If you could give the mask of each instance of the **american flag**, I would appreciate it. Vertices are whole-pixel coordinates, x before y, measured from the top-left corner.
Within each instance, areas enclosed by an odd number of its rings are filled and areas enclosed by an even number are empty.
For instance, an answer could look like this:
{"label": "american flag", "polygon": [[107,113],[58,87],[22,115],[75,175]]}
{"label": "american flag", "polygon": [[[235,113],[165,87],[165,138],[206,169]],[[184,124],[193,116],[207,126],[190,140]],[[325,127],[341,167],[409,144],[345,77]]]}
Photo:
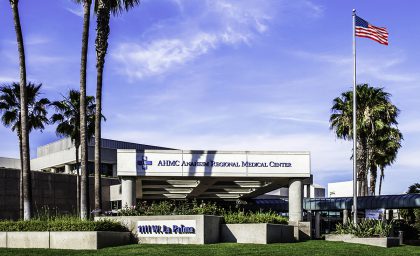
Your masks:
{"label": "american flag", "polygon": [[367,21],[357,16],[355,18],[355,36],[369,38],[381,44],[388,45],[388,33],[386,28],[382,27],[377,27],[370,24]]}

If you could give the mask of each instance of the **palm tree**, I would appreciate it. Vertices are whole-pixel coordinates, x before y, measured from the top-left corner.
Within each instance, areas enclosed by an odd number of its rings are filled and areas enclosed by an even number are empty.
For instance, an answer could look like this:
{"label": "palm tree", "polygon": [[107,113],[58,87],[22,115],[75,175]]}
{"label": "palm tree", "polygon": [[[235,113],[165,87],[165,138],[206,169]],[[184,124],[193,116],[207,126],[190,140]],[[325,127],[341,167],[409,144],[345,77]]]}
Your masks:
{"label": "palm tree", "polygon": [[17,43],[19,55],[20,79],[20,97],[21,107],[20,111],[21,119],[21,126],[22,148],[21,146],[22,154],[22,159],[23,185],[24,211],[24,219],[29,220],[32,215],[32,191],[30,167],[30,159],[28,121],[28,110],[27,97],[25,89],[26,85],[26,66],[24,46],[23,38],[19,14],[18,4],[19,0],[9,0],[12,10],[14,22]]}
{"label": "palm tree", "polygon": [[[80,208],[80,201],[79,156],[79,149],[81,144],[80,133],[80,92],[76,90],[70,90],[67,96],[63,96],[63,100],[59,101],[53,101],[50,105],[54,107],[57,113],[53,114],[51,117],[51,123],[58,123],[56,130],[57,135],[61,136],[70,137],[75,147],[76,166],[77,174],[77,211],[79,214]],[[95,104],[95,100],[93,96],[87,96],[85,101],[86,103],[87,135],[88,139],[92,139],[94,132]]]}
{"label": "palm tree", "polygon": [[88,174],[87,165],[88,161],[87,157],[88,153],[87,138],[87,120],[86,115],[87,109],[85,99],[86,101],[86,73],[87,63],[88,41],[89,37],[90,17],[91,0],[75,0],[78,4],[83,4],[84,15],[83,16],[82,48],[81,53],[80,85],[80,131],[81,153],[81,161],[80,165],[81,171],[81,183],[80,216],[83,219],[87,219],[89,215],[89,189]]}
{"label": "palm tree", "polygon": [[[389,100],[390,94],[386,93],[382,88],[371,87],[367,84],[357,85],[356,91],[357,95],[357,111],[356,115],[357,121],[357,140],[356,151],[357,155],[358,195],[367,195],[367,178],[369,170],[370,159],[372,158],[372,151],[371,147],[376,136],[386,127],[390,127],[397,124],[396,118],[399,111]],[[334,99],[333,102],[332,113],[330,119],[330,128],[335,131],[337,137],[347,140],[352,140],[353,131],[352,122],[352,118],[353,112],[352,108],[353,100],[353,91],[348,91],[341,94],[341,96]]]}
{"label": "palm tree", "polygon": [[140,0],[95,0],[95,11],[97,15],[97,26],[96,30],[97,32],[95,44],[96,44],[97,62],[96,66],[97,68],[97,77],[96,100],[96,113],[97,117],[95,123],[95,172],[95,213],[99,214],[102,208],[101,181],[101,173],[100,169],[101,165],[101,118],[99,118],[102,114],[102,96],[103,74],[106,52],[107,54],[108,42],[108,38],[110,31],[109,20],[110,22],[110,14],[117,15],[134,7],[140,3]]}
{"label": "palm tree", "polygon": [[[399,148],[401,148],[401,141],[403,140],[403,136],[401,132],[396,128],[391,127],[386,130],[382,136],[377,136],[380,138],[378,144],[377,148],[377,152],[374,158],[377,166],[379,167],[381,172],[379,180],[379,185],[378,194],[381,195],[382,185],[384,178],[384,171],[385,167],[391,165],[396,159]],[[376,174],[373,178],[371,173],[371,191],[373,186],[375,189],[375,184],[372,184],[372,182],[376,182]],[[374,194],[374,188],[372,193]],[[375,179],[375,181],[372,180]]]}
{"label": "palm tree", "polygon": [[[21,121],[20,87],[20,83],[13,83],[9,85],[0,86],[0,112],[4,112],[1,118],[2,122],[6,127],[10,127],[12,131],[17,133],[19,144],[20,154],[21,170],[19,183],[20,197],[20,218],[24,218],[24,199],[23,195],[24,189],[23,184],[23,170],[22,166],[24,166],[23,159],[22,144]],[[30,82],[26,87],[26,92],[28,107],[28,130],[29,134],[33,130],[43,130],[48,122],[46,106],[49,104],[49,100],[46,98],[39,99],[40,95],[41,84],[36,85]]]}

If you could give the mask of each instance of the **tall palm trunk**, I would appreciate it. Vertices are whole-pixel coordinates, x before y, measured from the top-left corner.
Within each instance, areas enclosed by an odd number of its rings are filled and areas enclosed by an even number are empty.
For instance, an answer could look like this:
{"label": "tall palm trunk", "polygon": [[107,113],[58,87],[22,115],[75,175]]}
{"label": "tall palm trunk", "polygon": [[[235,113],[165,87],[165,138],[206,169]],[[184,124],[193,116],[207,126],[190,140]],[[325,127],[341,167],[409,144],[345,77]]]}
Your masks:
{"label": "tall palm trunk", "polygon": [[97,77],[96,100],[95,123],[95,207],[96,213],[100,213],[102,209],[101,178],[101,139],[102,95],[103,73],[105,61],[105,57],[107,52],[108,44],[108,38],[110,30],[109,24],[110,16],[110,10],[108,5],[102,0],[98,0],[97,21],[97,30],[96,43],[97,65],[96,63],[97,71]]}
{"label": "tall palm trunk", "polygon": [[76,145],[75,145],[76,163],[76,187],[77,185],[76,192],[76,196],[77,200],[76,207],[76,214],[79,215],[80,213],[80,181],[79,158],[79,151],[80,143]]}
{"label": "tall palm trunk", "polygon": [[20,133],[20,131],[18,131],[18,136],[20,155],[20,166],[19,185],[19,215],[20,219],[23,219],[24,211],[23,189],[23,167],[22,169],[23,164],[23,160],[22,143],[22,137]]}
{"label": "tall palm trunk", "polygon": [[365,148],[362,139],[358,139],[356,147],[357,157],[356,155],[357,167],[357,195],[361,197],[364,193],[364,178],[365,170],[364,172],[366,160],[365,155]]}
{"label": "tall palm trunk", "polygon": [[80,82],[80,128],[81,150],[81,184],[80,215],[81,219],[87,219],[89,216],[89,174],[87,169],[88,157],[87,135],[86,100],[86,69],[87,63],[88,41],[89,36],[90,14],[91,0],[85,0],[83,4],[84,10],[83,25],[82,46],[81,59]]}
{"label": "tall palm trunk", "polygon": [[384,168],[382,167],[380,167],[381,173],[380,175],[379,186],[378,194],[381,195],[382,184],[384,177]]}
{"label": "tall palm trunk", "polygon": [[22,170],[23,190],[24,220],[29,220],[32,215],[32,187],[31,183],[30,162],[29,141],[28,118],[28,109],[26,91],[26,68],[24,46],[22,33],[19,14],[18,5],[18,0],[10,0],[11,7],[12,9],[18,49],[19,55],[20,77],[20,116],[21,124],[20,126],[22,138],[22,161],[23,165],[21,166]]}
{"label": "tall palm trunk", "polygon": [[375,195],[376,186],[377,174],[377,166],[374,164],[372,164],[370,168],[370,191],[371,195]]}

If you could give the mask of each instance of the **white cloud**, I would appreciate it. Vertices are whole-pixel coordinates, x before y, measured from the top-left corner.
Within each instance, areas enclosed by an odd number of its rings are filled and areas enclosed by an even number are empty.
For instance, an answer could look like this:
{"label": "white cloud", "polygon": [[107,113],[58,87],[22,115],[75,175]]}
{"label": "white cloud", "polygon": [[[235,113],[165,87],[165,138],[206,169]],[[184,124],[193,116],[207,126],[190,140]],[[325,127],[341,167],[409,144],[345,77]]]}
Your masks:
{"label": "white cloud", "polygon": [[[30,34],[24,37],[24,42],[25,46],[32,45],[38,45],[47,43],[51,41],[49,38],[43,35],[35,34]],[[16,48],[16,45],[17,43],[15,39],[5,39],[1,41],[14,48]]]}
{"label": "white cloud", "polygon": [[399,71],[398,67],[404,66],[405,59],[400,52],[397,54],[392,54],[389,56],[384,56],[384,58],[372,57],[365,58],[359,61],[358,73],[362,75],[371,76],[377,79],[388,82],[408,82],[417,81],[419,77],[417,74],[411,73],[406,72],[404,67],[403,71]]}
{"label": "white cloud", "polygon": [[15,82],[19,80],[19,77],[13,78],[15,77],[8,76],[4,76],[0,75],[0,83],[6,83]]}
{"label": "white cloud", "polygon": [[159,74],[170,68],[174,65],[181,64],[207,52],[209,49],[214,48],[219,39],[214,35],[206,33],[202,33],[194,36],[191,40],[185,41],[178,39],[165,39],[154,41],[150,44],[144,46],[134,43],[128,43],[120,44],[113,56],[118,61],[122,63],[124,67],[123,71],[127,75],[131,77],[141,78],[148,75]]}
{"label": "white cloud", "polygon": [[420,162],[418,159],[419,154],[420,156],[420,152],[417,148],[409,147],[404,147],[404,144],[403,147],[399,150],[396,162],[395,163],[395,168],[404,169],[412,169],[419,170],[420,168]]}
{"label": "white cloud", "polygon": [[[206,11],[194,17],[195,21],[190,20],[186,23],[182,20],[175,24],[169,25],[170,29],[175,31],[179,31],[175,36],[153,39],[146,43],[141,44],[132,42],[119,44],[112,55],[115,60],[123,64],[119,71],[131,78],[141,78],[152,75],[160,74],[176,66],[190,61],[222,45],[249,44],[253,36],[257,33],[263,33],[268,29],[265,23],[268,18],[266,15],[258,16],[258,13],[250,13],[237,4],[220,1],[208,1]],[[203,19],[218,20],[218,24],[211,28],[193,28],[195,23],[203,22]],[[161,27],[161,29],[168,29],[168,27]]]}
{"label": "white cloud", "polygon": [[71,58],[67,58],[59,56],[46,55],[36,54],[28,54],[27,58],[29,63],[33,65],[45,65],[57,63],[61,63],[71,61]]}
{"label": "white cloud", "polygon": [[[402,52],[398,52],[396,53],[391,53],[386,56],[377,57],[365,56],[357,60],[357,71],[358,77],[367,76],[386,82],[399,82],[403,83],[408,82],[419,81],[419,76],[415,73],[408,73],[404,68],[402,72],[398,68],[402,66],[406,60]],[[316,62],[321,62],[334,65],[339,69],[346,70],[350,73],[352,70],[353,57],[349,56],[345,56],[337,54],[321,52],[309,52],[301,50],[297,50],[289,53],[299,58],[306,59]]]}
{"label": "white cloud", "polygon": [[[150,30],[146,31],[144,43],[132,42],[120,42],[111,54],[114,60],[119,63],[117,71],[132,80],[154,75],[158,75],[191,61],[207,53],[224,45],[234,46],[243,44],[250,45],[256,37],[267,32],[273,17],[283,5],[284,1],[217,1],[209,0],[205,1],[188,2],[174,1],[181,13],[185,11],[184,5],[193,3],[199,7],[191,8],[195,11],[184,15],[179,19],[169,18],[167,22],[161,21],[152,25]],[[300,8],[315,9],[316,5],[304,0]]]}
{"label": "white cloud", "polygon": [[36,45],[45,44],[49,42],[50,42],[50,38],[47,37],[47,36],[36,34],[29,34],[25,39],[25,45]]}
{"label": "white cloud", "polygon": [[75,15],[83,18],[84,12],[83,5],[80,5],[76,7],[66,7],[65,9],[71,13]]}
{"label": "white cloud", "polygon": [[297,122],[306,123],[311,123],[318,124],[327,125],[329,124],[328,121],[320,120],[316,119],[300,118],[291,116],[275,115],[268,116],[268,117],[273,119],[280,120]]}
{"label": "white cloud", "polygon": [[308,9],[314,18],[315,17],[319,17],[323,15],[324,13],[324,8],[322,6],[314,4],[313,2],[309,1],[302,1],[302,5]]}
{"label": "white cloud", "polygon": [[420,119],[411,119],[407,121],[400,122],[399,127],[399,128],[403,134],[408,133],[420,133]]}
{"label": "white cloud", "polygon": [[313,52],[309,52],[301,50],[296,51],[289,52],[289,53],[297,57],[310,60],[313,61],[322,62],[339,65],[348,65],[352,63],[352,58],[348,56],[342,56],[335,54],[327,53]]}

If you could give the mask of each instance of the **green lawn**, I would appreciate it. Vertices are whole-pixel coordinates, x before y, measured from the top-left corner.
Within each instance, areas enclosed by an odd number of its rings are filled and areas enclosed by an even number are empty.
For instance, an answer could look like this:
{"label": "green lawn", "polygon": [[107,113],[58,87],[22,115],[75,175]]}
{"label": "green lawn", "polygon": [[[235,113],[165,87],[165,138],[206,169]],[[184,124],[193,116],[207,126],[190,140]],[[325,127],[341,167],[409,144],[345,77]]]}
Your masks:
{"label": "green lawn", "polygon": [[60,250],[36,249],[0,249],[0,255],[5,255],[16,256],[23,255],[27,256],[34,255],[58,255],[62,256],[71,255],[121,255],[125,256],[134,255],[162,255],[166,256],[173,255],[179,255],[186,256],[193,255],[204,256],[208,255],[217,256],[226,256],[230,255],[234,256],[238,256],[242,255],[247,256],[254,255],[258,256],[281,255],[291,256],[296,255],[314,256],[319,255],[346,255],[344,256],[361,255],[383,256],[392,255],[399,255],[408,256],[413,255],[420,256],[420,247],[410,246],[403,246],[391,248],[382,248],[363,245],[350,244],[341,242],[313,241],[296,243],[262,245],[244,244],[233,244],[229,243],[208,245],[132,245],[102,249],[97,251],[82,251]]}

